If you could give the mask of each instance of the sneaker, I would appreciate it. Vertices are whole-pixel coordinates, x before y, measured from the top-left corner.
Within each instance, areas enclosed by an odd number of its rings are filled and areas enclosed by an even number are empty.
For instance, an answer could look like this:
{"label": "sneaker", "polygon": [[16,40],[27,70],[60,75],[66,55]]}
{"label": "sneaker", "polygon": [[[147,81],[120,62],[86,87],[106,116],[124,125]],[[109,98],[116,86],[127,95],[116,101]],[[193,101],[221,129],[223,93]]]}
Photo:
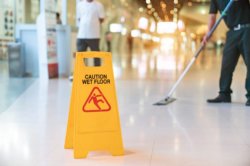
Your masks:
{"label": "sneaker", "polygon": [[219,94],[216,98],[212,99],[208,99],[207,102],[210,103],[231,103],[231,97],[232,96],[228,95]]}
{"label": "sneaker", "polygon": [[73,75],[69,76],[69,81],[72,82],[73,80]]}
{"label": "sneaker", "polygon": [[248,106],[250,106],[250,99],[248,99],[245,105]]}

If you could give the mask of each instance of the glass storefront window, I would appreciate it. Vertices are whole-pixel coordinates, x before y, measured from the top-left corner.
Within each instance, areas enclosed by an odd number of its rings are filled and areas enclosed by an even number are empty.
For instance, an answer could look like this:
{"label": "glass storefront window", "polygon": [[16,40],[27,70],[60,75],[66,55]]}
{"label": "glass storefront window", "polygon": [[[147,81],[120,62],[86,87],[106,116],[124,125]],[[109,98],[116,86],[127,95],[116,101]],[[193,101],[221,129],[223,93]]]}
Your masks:
{"label": "glass storefront window", "polygon": [[7,59],[7,44],[11,41],[13,40],[15,27],[15,16],[14,5],[14,1],[8,0],[10,1],[0,1],[0,59]]}
{"label": "glass storefront window", "polygon": [[7,59],[7,44],[10,42],[14,41],[15,25],[18,24],[34,24],[36,23],[36,19],[39,14],[40,10],[40,0],[9,0],[5,1],[1,0],[0,3],[0,59]]}

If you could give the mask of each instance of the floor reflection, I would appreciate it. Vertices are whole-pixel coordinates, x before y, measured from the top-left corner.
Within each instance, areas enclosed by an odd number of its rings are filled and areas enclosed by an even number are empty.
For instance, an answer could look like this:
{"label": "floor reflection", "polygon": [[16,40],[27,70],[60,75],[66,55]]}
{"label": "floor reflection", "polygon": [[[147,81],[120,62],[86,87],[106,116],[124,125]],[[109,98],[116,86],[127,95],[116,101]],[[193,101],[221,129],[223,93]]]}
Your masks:
{"label": "floor reflection", "polygon": [[13,77],[9,77],[8,65],[8,61],[4,60],[0,60],[0,113],[8,108],[24,91],[32,84],[35,79],[36,78],[23,78]]}

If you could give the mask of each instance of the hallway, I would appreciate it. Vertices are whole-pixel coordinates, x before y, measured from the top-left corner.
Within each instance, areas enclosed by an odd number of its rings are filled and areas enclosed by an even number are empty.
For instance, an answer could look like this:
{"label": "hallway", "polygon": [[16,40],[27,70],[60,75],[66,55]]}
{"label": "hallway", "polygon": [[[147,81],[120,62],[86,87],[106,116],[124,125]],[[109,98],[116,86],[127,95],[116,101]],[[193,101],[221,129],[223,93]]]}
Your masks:
{"label": "hallway", "polygon": [[246,69],[241,59],[236,70],[232,88],[234,92],[232,98],[233,104],[206,104],[206,98],[216,97],[218,90],[218,82],[221,58],[221,51],[208,49],[199,57],[174,94],[176,101],[166,106],[153,106],[152,104],[165,96],[191,58],[193,53],[192,49],[172,49],[169,45],[169,49],[160,51],[158,49],[137,51],[130,57],[125,53],[121,55],[113,54],[114,71],[123,140],[126,155],[119,157],[112,157],[109,153],[101,152],[93,152],[88,155],[87,159],[73,160],[73,151],[64,149],[64,143],[71,89],[72,84],[66,78],[53,79],[46,83],[38,79],[23,93],[17,99],[9,108],[0,113],[0,166],[14,166],[18,165],[27,166],[79,166],[158,166],[250,166],[249,156],[250,150],[250,109],[245,106],[245,94],[244,83]]}

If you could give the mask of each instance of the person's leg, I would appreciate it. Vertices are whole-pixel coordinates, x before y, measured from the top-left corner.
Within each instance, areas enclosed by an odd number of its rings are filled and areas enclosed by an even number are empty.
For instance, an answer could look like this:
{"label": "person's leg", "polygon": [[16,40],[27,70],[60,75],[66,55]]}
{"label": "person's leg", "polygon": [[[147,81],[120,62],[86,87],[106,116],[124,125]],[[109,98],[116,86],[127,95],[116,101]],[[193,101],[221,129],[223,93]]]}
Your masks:
{"label": "person's leg", "polygon": [[107,51],[110,52],[111,52],[111,42],[109,40],[107,43]]}
{"label": "person's leg", "polygon": [[83,52],[87,50],[87,43],[85,39],[77,39],[77,51],[79,52]]}
{"label": "person's leg", "polygon": [[239,47],[239,36],[238,32],[236,32],[232,31],[228,33],[225,47],[223,53],[222,64],[221,68],[220,83],[220,94],[230,95],[232,93],[231,86],[233,75],[233,73],[237,64],[239,58],[240,52],[238,45]]}
{"label": "person's leg", "polygon": [[[99,41],[101,40],[97,39],[88,39],[87,41],[89,48],[90,46],[91,51],[100,51],[99,46]],[[99,58],[94,58],[94,66],[100,66],[101,64],[101,59]]]}
{"label": "person's leg", "polygon": [[87,39],[88,46],[90,47],[91,51],[100,51],[99,47],[99,43],[100,39]]}
{"label": "person's leg", "polygon": [[249,46],[250,40],[250,28],[245,28],[247,29],[243,29],[243,35],[242,33],[243,38],[241,43],[241,50],[243,57],[245,63],[247,68],[247,73],[246,77],[245,86],[247,92],[246,96],[248,101],[247,101],[246,105],[249,106],[250,106],[250,44]]}
{"label": "person's leg", "polygon": [[207,100],[208,102],[213,103],[227,102],[231,102],[231,92],[232,94],[231,85],[232,81],[233,73],[237,64],[239,57],[239,47],[238,49],[239,41],[239,37],[238,32],[230,31],[227,34],[226,44],[225,45],[223,53],[222,61],[220,78],[219,83],[220,90],[219,92],[219,96],[214,99],[211,99]]}

